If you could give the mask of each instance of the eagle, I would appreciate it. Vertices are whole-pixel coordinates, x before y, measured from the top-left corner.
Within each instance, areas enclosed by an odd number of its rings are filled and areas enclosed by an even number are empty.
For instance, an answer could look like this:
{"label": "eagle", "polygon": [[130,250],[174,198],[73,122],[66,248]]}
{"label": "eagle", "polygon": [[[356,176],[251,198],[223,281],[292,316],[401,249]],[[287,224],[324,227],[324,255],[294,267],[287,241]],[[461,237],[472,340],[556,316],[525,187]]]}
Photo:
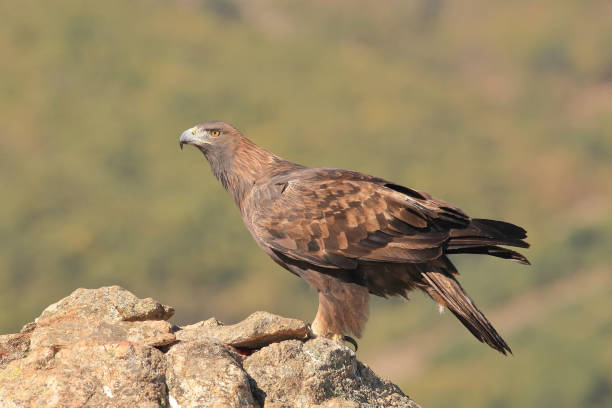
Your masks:
{"label": "eagle", "polygon": [[306,281],[317,290],[319,303],[316,315],[311,325],[311,334],[357,345],[351,335],[360,338],[368,317],[370,294],[385,298],[398,296],[406,298],[412,289],[421,289],[439,305],[440,310],[449,309],[478,340],[506,355],[512,350],[467,294],[457,279],[458,272],[447,255],[456,254],[483,254],[529,264],[524,255],[501,246],[528,248],[525,229],[508,222],[470,217],[458,208],[423,191],[417,190],[380,178],[354,171],[332,168],[309,167],[286,160],[264,149],[242,135],[238,129],[225,122],[213,121],[199,124],[183,132],[178,143],[182,149],[185,144],[196,146],[209,162],[213,174],[231,195],[239,209],[244,223],[259,247],[279,265]]}

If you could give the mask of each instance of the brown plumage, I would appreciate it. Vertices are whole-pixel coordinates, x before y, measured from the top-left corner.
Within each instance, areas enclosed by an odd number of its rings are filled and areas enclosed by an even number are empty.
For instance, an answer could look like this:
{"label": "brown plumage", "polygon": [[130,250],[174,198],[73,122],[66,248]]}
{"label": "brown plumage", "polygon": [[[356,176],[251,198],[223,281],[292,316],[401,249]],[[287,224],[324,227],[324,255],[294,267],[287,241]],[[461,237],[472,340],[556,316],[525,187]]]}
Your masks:
{"label": "brown plumage", "polygon": [[456,279],[459,274],[446,255],[464,253],[485,254],[529,264],[525,256],[498,245],[527,248],[525,229],[509,223],[484,219],[472,219],[457,207],[429,195],[379,178],[352,171],[328,168],[310,168],[287,161],[254,144],[228,123],[221,122],[207,122],[185,131],[180,137],[180,145],[192,144],[204,153],[214,174],[233,197],[240,210],[245,224],[258,244],[275,262],[306,281],[319,291],[319,309],[311,327],[315,334],[341,339],[348,334],[360,336],[367,319],[369,294],[380,296],[405,296],[416,287],[431,296],[440,306],[448,308],[470,331],[476,338],[504,354],[511,349],[470,299]]}

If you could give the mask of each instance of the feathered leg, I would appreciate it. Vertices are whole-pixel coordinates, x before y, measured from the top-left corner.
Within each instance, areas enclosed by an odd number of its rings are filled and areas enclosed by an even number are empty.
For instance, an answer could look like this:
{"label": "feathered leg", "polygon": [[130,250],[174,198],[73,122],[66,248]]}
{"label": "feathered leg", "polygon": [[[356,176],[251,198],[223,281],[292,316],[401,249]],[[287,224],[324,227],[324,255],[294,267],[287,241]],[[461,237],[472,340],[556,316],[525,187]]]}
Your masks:
{"label": "feathered leg", "polygon": [[344,341],[345,335],[351,334],[359,338],[368,318],[369,302],[369,293],[366,287],[352,283],[347,283],[327,275],[315,271],[309,270],[305,279],[318,290],[319,304],[317,313],[311,327],[313,334],[330,338],[340,342]]}

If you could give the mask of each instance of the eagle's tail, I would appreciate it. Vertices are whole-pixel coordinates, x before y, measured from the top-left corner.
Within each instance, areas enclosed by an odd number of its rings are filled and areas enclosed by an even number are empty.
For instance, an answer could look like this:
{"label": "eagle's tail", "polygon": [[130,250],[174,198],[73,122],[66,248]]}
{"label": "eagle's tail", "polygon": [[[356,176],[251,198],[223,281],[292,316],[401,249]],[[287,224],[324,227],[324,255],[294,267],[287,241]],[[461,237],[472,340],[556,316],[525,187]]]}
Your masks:
{"label": "eagle's tail", "polygon": [[512,354],[511,349],[469,297],[459,283],[452,275],[441,272],[433,271],[435,272],[423,272],[422,275],[425,285],[426,292],[436,300],[440,305],[448,308],[477,339],[487,344],[505,355],[508,353]]}
{"label": "eagle's tail", "polygon": [[523,264],[529,264],[528,259],[518,252],[503,248],[497,245],[504,245],[524,248],[528,248],[529,244],[523,240],[526,238],[526,231],[522,228],[513,224],[501,221],[482,219],[472,219],[469,225],[465,228],[452,230],[445,253],[450,254],[470,253],[471,254],[485,254],[502,258],[513,260]]}

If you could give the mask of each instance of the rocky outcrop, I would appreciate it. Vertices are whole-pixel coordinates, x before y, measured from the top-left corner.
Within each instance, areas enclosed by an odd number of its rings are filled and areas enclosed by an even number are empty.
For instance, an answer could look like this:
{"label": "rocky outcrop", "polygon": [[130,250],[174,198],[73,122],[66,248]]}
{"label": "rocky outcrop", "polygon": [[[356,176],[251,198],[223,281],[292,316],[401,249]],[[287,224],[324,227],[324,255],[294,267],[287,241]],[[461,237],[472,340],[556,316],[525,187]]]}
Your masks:
{"label": "rocky outcrop", "polygon": [[0,407],[278,407],[419,407],[394,385],[378,377],[366,366],[359,362],[351,349],[324,338],[308,339],[308,326],[303,322],[258,311],[238,324],[226,326],[213,319],[180,328],[165,321],[174,313],[172,308],[150,299],[140,299],[118,286],[95,289],[78,289],[69,296],[45,309],[36,322],[27,324],[20,333],[0,336]]}

